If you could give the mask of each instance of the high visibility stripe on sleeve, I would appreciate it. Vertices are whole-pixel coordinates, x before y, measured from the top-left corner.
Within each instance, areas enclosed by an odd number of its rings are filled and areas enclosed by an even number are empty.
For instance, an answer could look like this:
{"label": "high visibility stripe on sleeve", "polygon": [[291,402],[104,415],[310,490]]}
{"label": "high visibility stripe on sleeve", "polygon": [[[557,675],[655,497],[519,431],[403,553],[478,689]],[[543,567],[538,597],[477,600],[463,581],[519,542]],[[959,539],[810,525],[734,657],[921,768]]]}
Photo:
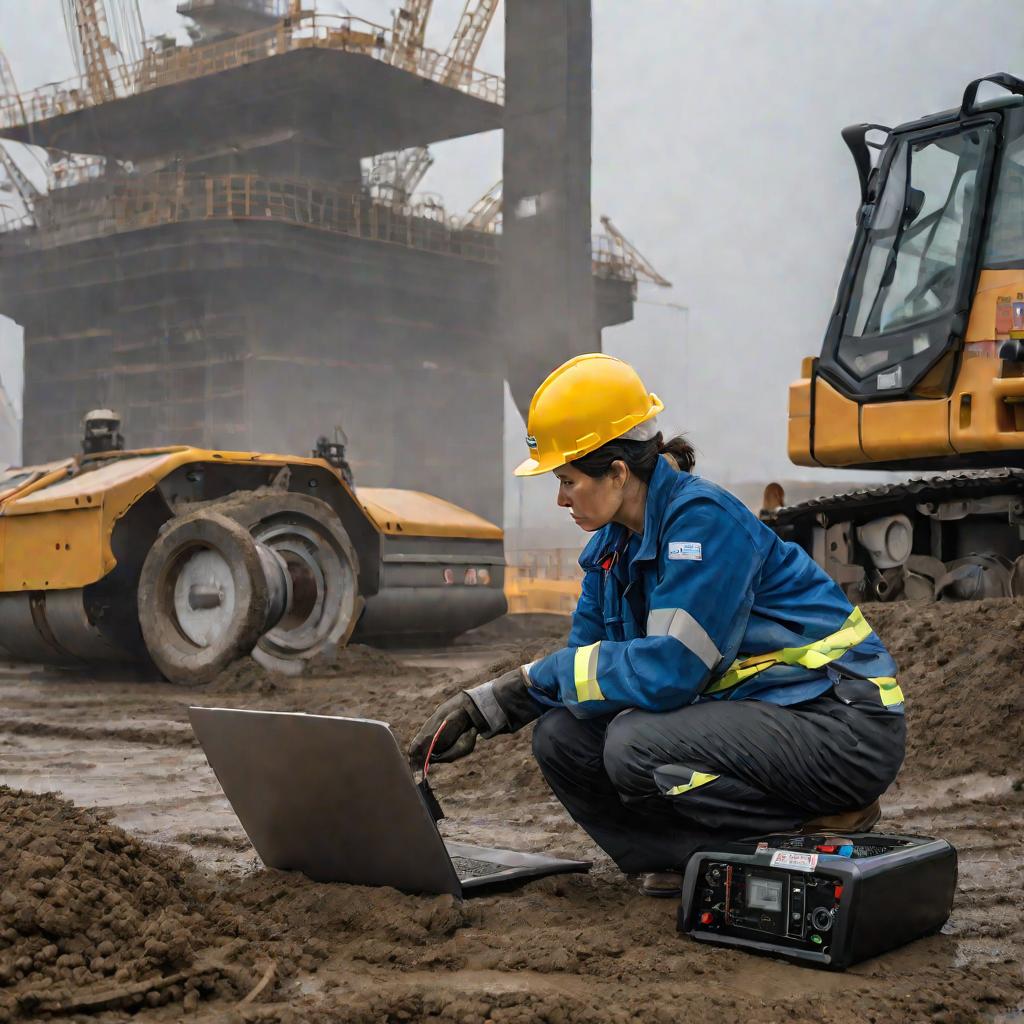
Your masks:
{"label": "high visibility stripe on sleeve", "polygon": [[600,646],[600,641],[587,646],[577,648],[574,658],[574,679],[577,698],[578,702],[601,700],[605,699],[598,683],[597,674]]}
{"label": "high visibility stripe on sleeve", "polygon": [[868,680],[878,687],[883,706],[890,707],[904,703],[904,695],[896,679],[892,677],[875,677]]}
{"label": "high visibility stripe on sleeve", "polygon": [[719,775],[694,771],[690,779],[687,783],[674,786],[667,790],[665,795],[670,796],[680,795],[690,791],[717,779]]}
{"label": "high visibility stripe on sleeve", "polygon": [[650,610],[647,623],[647,636],[672,636],[686,647],[709,669],[713,669],[721,662],[722,655],[709,635],[695,618],[683,608],[662,608]]}

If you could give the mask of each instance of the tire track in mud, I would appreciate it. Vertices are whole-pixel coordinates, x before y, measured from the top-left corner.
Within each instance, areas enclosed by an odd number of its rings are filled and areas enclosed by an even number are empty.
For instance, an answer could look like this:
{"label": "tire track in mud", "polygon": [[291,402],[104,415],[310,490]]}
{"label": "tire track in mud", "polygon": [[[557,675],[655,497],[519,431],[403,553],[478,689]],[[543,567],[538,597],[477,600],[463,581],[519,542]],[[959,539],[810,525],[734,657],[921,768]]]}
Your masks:
{"label": "tire track in mud", "polygon": [[190,728],[168,729],[159,727],[125,726],[117,727],[83,726],[26,719],[5,722],[0,728],[0,732],[19,737],[52,737],[77,740],[84,742],[118,742],[151,746],[182,747],[198,747]]}

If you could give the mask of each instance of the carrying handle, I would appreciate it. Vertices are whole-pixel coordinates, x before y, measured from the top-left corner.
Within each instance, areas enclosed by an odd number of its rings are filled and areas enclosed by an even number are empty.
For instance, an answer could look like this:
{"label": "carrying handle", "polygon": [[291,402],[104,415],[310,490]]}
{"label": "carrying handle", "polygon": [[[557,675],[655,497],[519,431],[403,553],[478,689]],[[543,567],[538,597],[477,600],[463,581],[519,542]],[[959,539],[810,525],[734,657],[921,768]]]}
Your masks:
{"label": "carrying handle", "polygon": [[1011,94],[1024,97],[1024,81],[1006,72],[998,72],[972,81],[965,89],[960,114],[963,118],[977,112],[975,105],[978,91],[981,83],[990,82],[1001,87]]}
{"label": "carrying handle", "polygon": [[870,123],[860,123],[845,127],[841,131],[841,136],[852,154],[857,172],[860,186],[862,205],[867,203],[872,163],[869,148],[879,148],[877,144],[867,142],[866,137],[869,132],[877,130],[889,134],[891,129],[882,125]]}

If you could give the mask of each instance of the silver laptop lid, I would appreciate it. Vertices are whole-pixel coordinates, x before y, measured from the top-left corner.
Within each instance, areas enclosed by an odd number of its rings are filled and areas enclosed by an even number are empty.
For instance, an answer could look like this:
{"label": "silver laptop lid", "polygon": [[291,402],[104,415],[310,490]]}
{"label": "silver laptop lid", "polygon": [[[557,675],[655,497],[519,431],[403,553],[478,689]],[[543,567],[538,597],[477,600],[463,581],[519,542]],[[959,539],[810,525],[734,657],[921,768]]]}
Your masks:
{"label": "silver laptop lid", "polygon": [[315,881],[391,886],[410,892],[461,893],[461,889],[446,849],[412,779],[412,774],[388,725],[378,721],[293,713],[190,707],[189,718],[208,760],[243,827],[264,863],[280,870],[299,870]]}

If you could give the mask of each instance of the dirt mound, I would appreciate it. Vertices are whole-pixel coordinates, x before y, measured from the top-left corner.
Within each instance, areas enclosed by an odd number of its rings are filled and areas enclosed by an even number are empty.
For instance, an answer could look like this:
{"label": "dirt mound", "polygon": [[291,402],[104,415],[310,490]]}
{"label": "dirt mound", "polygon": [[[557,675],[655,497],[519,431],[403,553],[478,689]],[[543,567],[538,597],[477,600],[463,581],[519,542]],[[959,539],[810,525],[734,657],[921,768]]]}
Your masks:
{"label": "dirt mound", "polygon": [[192,1009],[204,993],[234,994],[232,976],[247,981],[243,962],[227,964],[230,937],[239,931],[228,914],[185,880],[186,861],[142,843],[95,815],[56,797],[18,792],[2,787],[0,795],[0,943],[0,1022],[43,1012],[69,1012],[116,1007],[158,1006],[177,1001]]}
{"label": "dirt mound", "polygon": [[305,675],[309,676],[334,675],[385,675],[407,671],[400,661],[386,651],[360,644],[351,644],[343,648],[337,648],[323,652],[310,660],[306,666]]}
{"label": "dirt mound", "polygon": [[231,663],[211,682],[200,691],[207,693],[244,693],[267,694],[274,692],[281,677],[270,673],[250,656],[246,656]]}
{"label": "dirt mound", "polygon": [[385,676],[405,671],[400,662],[386,652],[363,645],[354,644],[346,647],[325,651],[307,661],[300,676],[285,676],[269,671],[250,656],[239,659],[226,668],[202,691],[210,693],[250,692],[260,694],[272,693],[290,680],[300,678],[374,676]]}
{"label": "dirt mound", "polygon": [[1020,755],[1024,747],[1024,662],[1020,655],[1024,629],[1024,605],[1011,599],[992,599],[980,602],[921,604],[896,603],[865,606],[865,615],[898,662],[900,682],[906,696],[908,723],[908,748],[904,774],[908,778],[945,777],[986,770],[999,774],[1020,767]]}
{"label": "dirt mound", "polygon": [[456,643],[460,645],[471,644],[490,644],[524,640],[532,642],[537,642],[543,639],[555,639],[566,636],[570,627],[570,616],[546,613],[523,613],[521,614],[508,614],[466,633]]}

